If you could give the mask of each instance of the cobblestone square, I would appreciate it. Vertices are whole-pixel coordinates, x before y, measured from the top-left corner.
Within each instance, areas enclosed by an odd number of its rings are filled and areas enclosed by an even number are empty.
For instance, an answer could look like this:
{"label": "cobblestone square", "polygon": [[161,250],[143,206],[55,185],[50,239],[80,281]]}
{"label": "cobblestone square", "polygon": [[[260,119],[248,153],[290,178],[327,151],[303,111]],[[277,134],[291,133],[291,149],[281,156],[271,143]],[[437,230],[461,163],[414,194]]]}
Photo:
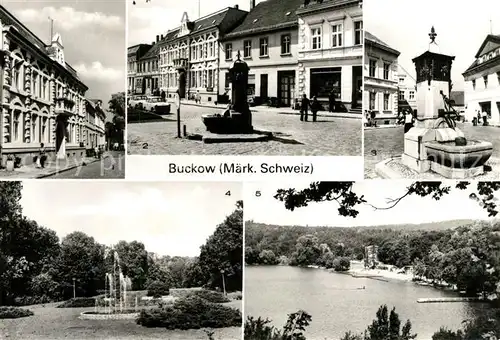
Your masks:
{"label": "cobblestone square", "polygon": [[[313,124],[311,114],[308,122],[301,122],[298,115],[286,114],[281,114],[273,112],[252,112],[254,129],[271,131],[277,136],[273,140],[265,142],[252,142],[208,144],[198,141],[176,138],[177,132],[176,110],[173,106],[174,114],[169,116],[164,121],[156,122],[128,124],[128,154],[179,155],[256,155],[323,156],[361,156],[362,123],[360,119],[317,116],[319,120]],[[201,133],[206,130],[200,117],[204,114],[222,113],[220,109],[186,106],[181,106],[181,124],[186,125],[188,133]],[[143,148],[147,142],[147,149]]]}
{"label": "cobblestone square", "polygon": [[[364,132],[364,151],[365,173],[365,178],[377,178],[375,171],[375,165],[384,160],[393,157],[398,157],[402,155],[404,151],[404,134],[402,125],[397,127],[387,128],[366,129]],[[470,124],[462,124],[458,123],[458,128],[464,132],[466,138],[472,140],[483,140],[493,143],[493,151],[492,158],[500,158],[500,128],[491,126],[473,126]]]}

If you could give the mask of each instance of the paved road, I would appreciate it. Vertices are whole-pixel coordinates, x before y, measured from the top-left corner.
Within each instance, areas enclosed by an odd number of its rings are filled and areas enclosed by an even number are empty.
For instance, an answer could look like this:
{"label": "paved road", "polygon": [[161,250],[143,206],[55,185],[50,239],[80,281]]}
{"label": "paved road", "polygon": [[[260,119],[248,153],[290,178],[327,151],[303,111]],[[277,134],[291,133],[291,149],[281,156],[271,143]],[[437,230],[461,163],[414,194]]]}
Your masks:
{"label": "paved road", "polygon": [[[402,126],[398,126],[400,127],[372,129],[365,130],[364,135],[364,149],[365,171],[365,178],[377,178],[374,170],[377,163],[385,159],[396,156],[401,156],[404,150],[404,131]],[[457,126],[464,132],[466,139],[471,139],[488,141],[493,144],[493,153],[491,157],[500,158],[500,128],[489,126],[477,126],[475,127],[470,124],[460,124]]]}
{"label": "paved road", "polygon": [[83,166],[48,177],[46,179],[120,179],[125,178],[125,152],[110,151],[108,157],[106,157],[102,160]]}
{"label": "paved road", "polygon": [[[282,114],[271,112],[253,112],[253,128],[271,131],[281,138],[265,142],[227,143],[219,144],[206,144],[200,141],[196,141],[176,138],[177,132],[176,114],[167,117],[164,121],[156,122],[129,124],[127,128],[129,145],[127,150],[131,154],[196,155],[265,155],[350,156],[361,156],[362,123],[360,119],[325,117],[318,117],[318,122],[301,122],[298,115]],[[206,131],[201,119],[202,114],[223,113],[219,109],[190,106],[182,106],[181,119],[182,125],[186,125],[188,133],[202,133]],[[148,143],[148,149],[143,149],[143,143]],[[175,106],[171,111],[176,112]]]}

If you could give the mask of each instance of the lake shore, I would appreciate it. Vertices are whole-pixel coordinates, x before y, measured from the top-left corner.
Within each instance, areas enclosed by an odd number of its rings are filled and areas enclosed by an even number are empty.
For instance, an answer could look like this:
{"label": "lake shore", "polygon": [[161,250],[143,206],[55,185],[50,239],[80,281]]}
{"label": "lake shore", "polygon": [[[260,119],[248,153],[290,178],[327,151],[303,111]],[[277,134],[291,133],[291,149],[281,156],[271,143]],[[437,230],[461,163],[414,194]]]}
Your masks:
{"label": "lake shore", "polygon": [[351,261],[351,267],[347,273],[353,277],[358,278],[367,278],[383,280],[384,279],[398,280],[407,282],[411,282],[413,279],[413,274],[409,273],[399,273],[395,270],[383,269],[370,269],[364,268],[361,262],[357,261]]}

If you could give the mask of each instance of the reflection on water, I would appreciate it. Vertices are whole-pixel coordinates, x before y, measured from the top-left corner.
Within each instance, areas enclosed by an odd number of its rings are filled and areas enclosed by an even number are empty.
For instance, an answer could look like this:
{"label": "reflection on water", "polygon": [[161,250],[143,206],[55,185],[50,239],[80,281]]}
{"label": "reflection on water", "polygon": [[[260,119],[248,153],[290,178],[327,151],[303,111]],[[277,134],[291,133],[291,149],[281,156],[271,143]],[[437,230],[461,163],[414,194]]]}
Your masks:
{"label": "reflection on water", "polygon": [[286,321],[287,315],[301,309],[312,315],[312,321],[306,332],[307,339],[318,340],[329,339],[339,339],[346,331],[361,332],[371,323],[379,306],[386,303],[389,308],[395,307],[403,324],[408,318],[412,323],[413,332],[418,334],[417,339],[431,339],[433,333],[443,326],[454,330],[460,328],[463,320],[473,317],[478,311],[488,306],[478,303],[438,303],[424,304],[416,302],[418,298],[433,297],[455,296],[454,294],[429,287],[420,286],[409,282],[393,281],[385,282],[363,278],[354,278],[348,275],[333,273],[318,269],[272,266],[247,266],[245,273],[245,314],[249,316],[268,318],[272,320],[273,324],[281,328]]}

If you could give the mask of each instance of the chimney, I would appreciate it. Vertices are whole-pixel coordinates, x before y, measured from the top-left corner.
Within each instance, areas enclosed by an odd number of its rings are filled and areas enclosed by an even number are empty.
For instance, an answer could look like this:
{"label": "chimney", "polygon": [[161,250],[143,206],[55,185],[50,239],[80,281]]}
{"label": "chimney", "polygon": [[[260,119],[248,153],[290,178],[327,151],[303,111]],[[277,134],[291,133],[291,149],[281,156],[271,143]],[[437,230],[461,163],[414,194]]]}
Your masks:
{"label": "chimney", "polygon": [[254,9],[253,8],[255,7],[255,0],[250,0],[250,11]]}
{"label": "chimney", "polygon": [[164,38],[163,33],[160,38],[162,41]]}
{"label": "chimney", "polygon": [[237,3],[234,7],[235,9],[239,9],[239,5]]}
{"label": "chimney", "polygon": [[160,36],[158,35],[156,35],[156,42],[159,42],[160,38]]}

